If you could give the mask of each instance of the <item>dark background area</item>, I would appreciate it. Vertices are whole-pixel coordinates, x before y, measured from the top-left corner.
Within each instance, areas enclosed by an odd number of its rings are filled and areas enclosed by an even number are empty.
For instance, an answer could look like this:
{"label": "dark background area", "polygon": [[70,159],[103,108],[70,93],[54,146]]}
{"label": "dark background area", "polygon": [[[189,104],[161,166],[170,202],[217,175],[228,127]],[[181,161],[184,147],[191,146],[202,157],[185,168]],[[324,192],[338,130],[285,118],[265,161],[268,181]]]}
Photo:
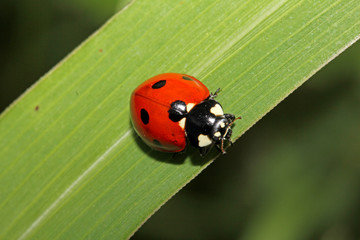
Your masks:
{"label": "dark background area", "polygon": [[[345,240],[359,239],[360,211],[360,60],[360,44],[358,43],[348,49],[320,71],[275,108],[240,138],[225,156],[219,158],[161,208],[134,236],[135,240],[150,239],[299,239]],[[98,1],[93,0],[35,1],[25,0],[21,1],[1,0],[0,5],[1,47],[0,70],[0,110],[4,109],[44,74],[99,27],[124,4],[114,0]]]}

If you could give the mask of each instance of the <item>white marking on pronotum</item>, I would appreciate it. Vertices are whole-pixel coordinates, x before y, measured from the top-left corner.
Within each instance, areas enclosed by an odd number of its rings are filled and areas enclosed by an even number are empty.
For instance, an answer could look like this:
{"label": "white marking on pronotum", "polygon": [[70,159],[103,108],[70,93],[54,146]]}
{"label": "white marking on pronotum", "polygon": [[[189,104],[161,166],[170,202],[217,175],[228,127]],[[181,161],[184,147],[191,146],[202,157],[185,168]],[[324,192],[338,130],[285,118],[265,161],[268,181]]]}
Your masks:
{"label": "white marking on pronotum", "polygon": [[210,145],[212,142],[210,138],[206,135],[201,134],[198,136],[199,146],[200,147],[204,147]]}
{"label": "white marking on pronotum", "polygon": [[193,103],[188,103],[186,106],[187,113],[188,112],[192,111],[190,110],[196,105]]}
{"label": "white marking on pronotum", "polygon": [[179,126],[183,129],[185,128],[185,124],[186,118],[182,118],[179,122]]}
{"label": "white marking on pronotum", "polygon": [[216,116],[220,116],[224,115],[223,111],[220,105],[218,104],[215,105],[215,106],[210,109],[210,112]]}
{"label": "white marking on pronotum", "polygon": [[221,128],[224,128],[225,127],[225,123],[223,122],[221,122],[220,125]]}
{"label": "white marking on pronotum", "polygon": [[92,171],[121,143],[124,139],[130,135],[131,131],[132,130],[129,130],[126,132],[111,146],[100,156],[96,159],[96,161],[79,176],[70,186],[66,188],[64,192],[42,213],[26,230],[19,238],[19,240],[26,239],[24,238],[28,237],[31,232],[35,230],[44,219],[49,216],[49,215],[59,204],[64,198],[68,197],[72,190]]}

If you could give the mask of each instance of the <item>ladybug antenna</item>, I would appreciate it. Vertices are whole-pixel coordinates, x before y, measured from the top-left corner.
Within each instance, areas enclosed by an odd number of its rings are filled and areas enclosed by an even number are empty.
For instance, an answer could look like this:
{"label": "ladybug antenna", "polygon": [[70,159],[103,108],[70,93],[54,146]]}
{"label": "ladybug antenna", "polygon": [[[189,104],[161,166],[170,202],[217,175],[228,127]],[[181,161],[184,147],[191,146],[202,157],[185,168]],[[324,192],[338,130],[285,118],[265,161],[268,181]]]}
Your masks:
{"label": "ladybug antenna", "polygon": [[231,121],[226,129],[226,130],[221,140],[221,147],[220,147],[222,154],[225,154],[226,152],[224,149],[224,141],[225,137],[227,134],[229,130],[235,121],[241,119],[241,116],[240,116],[236,118],[232,121]]}

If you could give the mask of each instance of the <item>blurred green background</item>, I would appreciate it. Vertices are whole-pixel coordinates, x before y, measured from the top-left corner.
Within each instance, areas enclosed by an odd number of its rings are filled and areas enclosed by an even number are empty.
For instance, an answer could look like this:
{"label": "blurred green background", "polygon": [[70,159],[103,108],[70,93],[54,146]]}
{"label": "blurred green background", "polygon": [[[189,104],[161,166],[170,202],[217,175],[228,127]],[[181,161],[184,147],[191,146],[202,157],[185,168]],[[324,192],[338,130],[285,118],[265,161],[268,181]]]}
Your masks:
{"label": "blurred green background", "polygon": [[[360,44],[356,43],[330,63],[280,104],[253,127],[228,150],[228,154],[219,158],[168,202],[134,235],[133,239],[268,239],[273,240],[301,239],[344,240],[360,239],[360,70]],[[36,1],[24,0],[20,1],[2,0],[0,4],[1,33],[0,84],[0,107],[1,111],[94,31],[127,2],[114,0],[99,1],[91,0]]]}

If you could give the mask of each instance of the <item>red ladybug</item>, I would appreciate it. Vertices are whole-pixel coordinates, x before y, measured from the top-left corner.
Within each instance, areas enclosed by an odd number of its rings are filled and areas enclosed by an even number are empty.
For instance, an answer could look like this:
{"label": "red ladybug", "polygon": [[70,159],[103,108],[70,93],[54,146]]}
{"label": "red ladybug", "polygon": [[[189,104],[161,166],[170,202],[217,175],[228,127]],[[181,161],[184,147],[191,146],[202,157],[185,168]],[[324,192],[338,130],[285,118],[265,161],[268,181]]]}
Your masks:
{"label": "red ladybug", "polygon": [[220,149],[222,153],[225,153],[223,146],[225,139],[229,141],[232,133],[231,126],[236,119],[234,115],[230,114],[224,114],[222,107],[214,98],[216,97],[218,90],[212,95],[205,85],[195,78],[186,74],[170,73],[165,73],[153,77],[149,79],[136,88],[132,94],[130,105],[132,122],[136,132],[146,144],[156,150],[167,152],[182,152],[186,147],[188,142],[193,146],[199,149],[201,155],[203,156],[215,145]]}

